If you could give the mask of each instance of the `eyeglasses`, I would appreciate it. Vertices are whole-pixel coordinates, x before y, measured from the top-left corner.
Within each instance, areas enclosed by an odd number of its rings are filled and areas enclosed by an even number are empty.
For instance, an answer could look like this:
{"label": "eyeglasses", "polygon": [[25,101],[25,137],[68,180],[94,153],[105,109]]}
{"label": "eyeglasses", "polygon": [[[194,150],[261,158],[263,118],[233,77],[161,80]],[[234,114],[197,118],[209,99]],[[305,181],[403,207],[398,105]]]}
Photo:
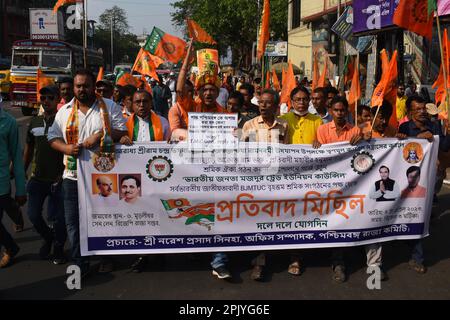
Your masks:
{"label": "eyeglasses", "polygon": [[41,95],[40,98],[40,100],[54,100],[55,98],[55,96],[47,96]]}

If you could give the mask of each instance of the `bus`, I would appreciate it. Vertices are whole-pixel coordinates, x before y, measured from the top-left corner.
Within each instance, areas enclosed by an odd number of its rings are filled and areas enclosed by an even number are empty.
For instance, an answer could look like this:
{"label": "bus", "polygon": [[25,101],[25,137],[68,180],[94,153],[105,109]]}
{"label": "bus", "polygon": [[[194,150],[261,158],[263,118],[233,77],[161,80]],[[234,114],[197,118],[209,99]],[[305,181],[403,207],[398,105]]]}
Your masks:
{"label": "bus", "polygon": [[[83,47],[61,41],[45,40],[30,40],[21,40],[14,42],[12,50],[11,73],[11,106],[21,108],[23,115],[32,115],[35,110],[39,109],[40,105],[37,100],[36,89],[36,79],[38,67],[47,76],[52,77],[56,80],[62,76],[73,76],[76,70],[84,66],[83,59]],[[87,49],[87,68],[96,73],[103,64],[103,55],[95,50]]]}

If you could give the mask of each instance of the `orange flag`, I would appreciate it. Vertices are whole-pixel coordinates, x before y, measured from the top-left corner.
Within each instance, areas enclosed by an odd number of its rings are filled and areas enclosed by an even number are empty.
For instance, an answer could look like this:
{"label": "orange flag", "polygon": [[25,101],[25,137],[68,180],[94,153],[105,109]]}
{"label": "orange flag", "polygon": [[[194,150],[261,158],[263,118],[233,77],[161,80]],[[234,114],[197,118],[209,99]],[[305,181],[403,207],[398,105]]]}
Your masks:
{"label": "orange flag", "polygon": [[361,96],[361,90],[359,76],[359,60],[358,58],[355,62],[354,70],[353,75],[351,86],[349,91],[348,102],[354,119],[356,119],[356,111],[357,103],[359,99]]}
{"label": "orange flag", "polygon": [[445,68],[447,76],[447,87],[450,83],[450,75],[449,71],[450,67],[449,65],[450,59],[449,48],[450,46],[447,29],[444,29],[442,43],[443,41],[443,47],[444,65],[441,64],[439,74],[437,78],[432,87],[432,89],[437,88],[435,95],[435,100],[436,104],[440,104],[440,111],[446,111],[442,107],[446,105],[446,91],[445,85],[443,68]]}
{"label": "orange flag", "polygon": [[285,75],[285,80],[283,77],[283,86],[280,97],[280,103],[287,103],[290,110],[290,103],[291,105],[290,99],[290,95],[292,90],[296,87],[296,83],[292,64],[290,60],[289,59],[289,64],[288,69]]}
{"label": "orange flag", "polygon": [[170,61],[174,63],[178,63],[185,56],[186,50],[186,42],[179,38],[164,32],[164,31],[156,27],[154,27],[151,33],[147,38],[144,49],[148,51],[153,55],[157,56],[165,60]]}
{"label": "orange flag", "polygon": [[265,87],[266,89],[270,89],[271,85],[270,84],[270,74],[268,70],[266,73],[266,82]]}
{"label": "orange flag", "polygon": [[319,77],[320,77],[319,73],[318,60],[317,53],[316,51],[313,55],[313,73],[312,78],[313,76],[312,83],[312,90],[316,89],[318,87]]}
{"label": "orange flag", "polygon": [[129,73],[124,72],[119,74],[117,80],[116,79],[116,84],[123,86],[130,85],[135,86],[133,87],[139,88],[141,84],[140,81],[140,80],[133,76]]}
{"label": "orange flag", "polygon": [[324,68],[320,77],[317,84],[317,87],[325,87],[325,84],[328,71],[328,55],[325,56]]}
{"label": "orange flag", "polygon": [[280,85],[279,80],[274,69],[272,69],[272,77],[273,87],[274,87],[276,91],[280,91]]}
{"label": "orange flag", "polygon": [[191,19],[187,19],[187,24],[189,36],[191,38],[195,41],[203,43],[217,44],[216,43],[212,37],[199,25],[193,20]]}
{"label": "orange flag", "polygon": [[141,48],[137,56],[134,64],[132,70],[138,72],[143,75],[146,75],[153,78],[153,79],[158,80],[158,76],[156,72],[157,67],[164,62],[160,57],[154,56],[147,51],[145,49]]}
{"label": "orange flag", "polygon": [[354,61],[353,57],[350,56],[349,58],[350,60],[347,65],[345,71],[344,80],[344,84],[348,84],[346,83],[353,78],[354,69],[354,65],[355,61]]}
{"label": "orange flag", "polygon": [[380,54],[381,65],[382,73],[383,74],[388,72],[389,70],[389,58],[385,49],[383,49]]}
{"label": "orange flag", "polygon": [[98,73],[96,81],[97,82],[103,79],[104,75],[104,70],[103,66],[101,66]]}
{"label": "orange flag", "polygon": [[78,0],[58,0],[54,6],[53,9],[53,14],[56,14],[59,8],[59,7],[63,6],[67,4],[72,4],[77,2],[81,2]]}
{"label": "orange flag", "polygon": [[396,108],[396,97],[397,89],[396,85],[398,72],[397,67],[397,50],[395,50],[389,63],[389,68],[387,72],[383,73],[379,83],[378,84],[373,93],[371,104],[372,107],[378,107],[382,105],[384,99],[390,103],[393,107],[393,113],[389,122],[390,125],[395,126],[397,125]]}
{"label": "orange flag", "polygon": [[38,68],[37,72],[36,85],[37,95],[37,99],[38,103],[40,100],[40,96],[39,91],[44,87],[55,84],[55,82],[54,78],[49,77],[44,74],[41,70],[42,69]]}
{"label": "orange flag", "polygon": [[262,21],[259,32],[259,35],[257,51],[257,59],[261,59],[265,52],[266,45],[269,39],[269,33],[270,11],[270,1],[268,0],[264,0],[264,3],[262,15]]}
{"label": "orange flag", "polygon": [[423,36],[431,40],[432,36],[433,18],[434,12],[428,13],[428,0],[401,0],[397,7],[394,13],[393,18],[393,23],[403,28],[411,31],[415,33]]}

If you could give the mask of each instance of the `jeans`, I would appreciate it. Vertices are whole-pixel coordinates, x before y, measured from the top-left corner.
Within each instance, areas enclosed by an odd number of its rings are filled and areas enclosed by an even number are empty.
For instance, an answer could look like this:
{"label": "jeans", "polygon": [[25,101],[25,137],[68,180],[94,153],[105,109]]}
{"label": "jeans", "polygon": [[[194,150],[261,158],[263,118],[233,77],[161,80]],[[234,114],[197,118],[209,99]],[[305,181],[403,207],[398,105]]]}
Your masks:
{"label": "jeans", "polygon": [[[50,182],[42,182],[32,178],[28,183],[27,187],[28,197],[28,215],[36,231],[48,242],[52,241],[55,237],[55,246],[62,248],[66,240],[67,235],[65,226],[64,209],[63,205],[64,201],[61,183],[55,185]],[[51,216],[55,217],[54,223],[55,232],[55,236],[43,218],[42,213],[44,202],[48,196],[48,216]]]}
{"label": "jeans", "polygon": [[331,256],[333,270],[336,266],[340,265],[341,266],[345,266],[344,256],[345,252],[345,248],[341,248],[337,247],[339,248],[332,248],[331,251]]}
{"label": "jeans", "polygon": [[253,266],[257,266],[264,267],[266,264],[266,252],[262,251],[263,252],[256,252],[257,256],[256,257],[252,259],[251,264]]}
{"label": "jeans", "polygon": [[415,240],[411,240],[407,241],[408,246],[412,249],[411,259],[421,264],[423,264],[424,260],[424,255],[422,243],[422,239],[419,239]]}
{"label": "jeans", "polygon": [[78,193],[77,186],[77,181],[72,180],[68,179],[64,179],[62,184],[63,190],[64,204],[65,218],[67,231],[67,235],[69,239],[71,246],[71,257],[73,261],[78,265],[83,272],[88,270],[89,266],[89,259],[86,257],[82,257],[80,251],[80,241],[79,218]]}
{"label": "jeans", "polygon": [[221,267],[225,267],[225,266],[228,262],[228,257],[225,253],[219,252],[217,253],[213,253],[212,256],[212,260],[211,265],[213,269],[215,269]]}
{"label": "jeans", "polygon": [[10,234],[9,233],[4,226],[2,222],[4,208],[11,206],[10,201],[12,200],[9,194],[7,195],[1,195],[0,198],[0,249],[4,246],[6,250],[10,250],[14,249],[18,246],[17,245]]}

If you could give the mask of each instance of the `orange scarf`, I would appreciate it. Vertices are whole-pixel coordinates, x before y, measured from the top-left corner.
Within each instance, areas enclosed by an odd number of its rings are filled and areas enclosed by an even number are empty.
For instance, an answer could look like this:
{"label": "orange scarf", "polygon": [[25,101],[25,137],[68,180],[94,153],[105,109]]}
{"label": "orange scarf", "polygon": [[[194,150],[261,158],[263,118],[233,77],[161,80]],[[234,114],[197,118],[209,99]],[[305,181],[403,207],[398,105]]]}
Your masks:
{"label": "orange scarf", "polygon": [[[153,129],[154,135],[154,141],[163,141],[164,139],[164,134],[161,120],[157,114],[152,111],[151,112],[151,124]],[[133,140],[134,127],[135,119],[135,114],[132,114],[128,119],[126,123],[129,139]]]}

